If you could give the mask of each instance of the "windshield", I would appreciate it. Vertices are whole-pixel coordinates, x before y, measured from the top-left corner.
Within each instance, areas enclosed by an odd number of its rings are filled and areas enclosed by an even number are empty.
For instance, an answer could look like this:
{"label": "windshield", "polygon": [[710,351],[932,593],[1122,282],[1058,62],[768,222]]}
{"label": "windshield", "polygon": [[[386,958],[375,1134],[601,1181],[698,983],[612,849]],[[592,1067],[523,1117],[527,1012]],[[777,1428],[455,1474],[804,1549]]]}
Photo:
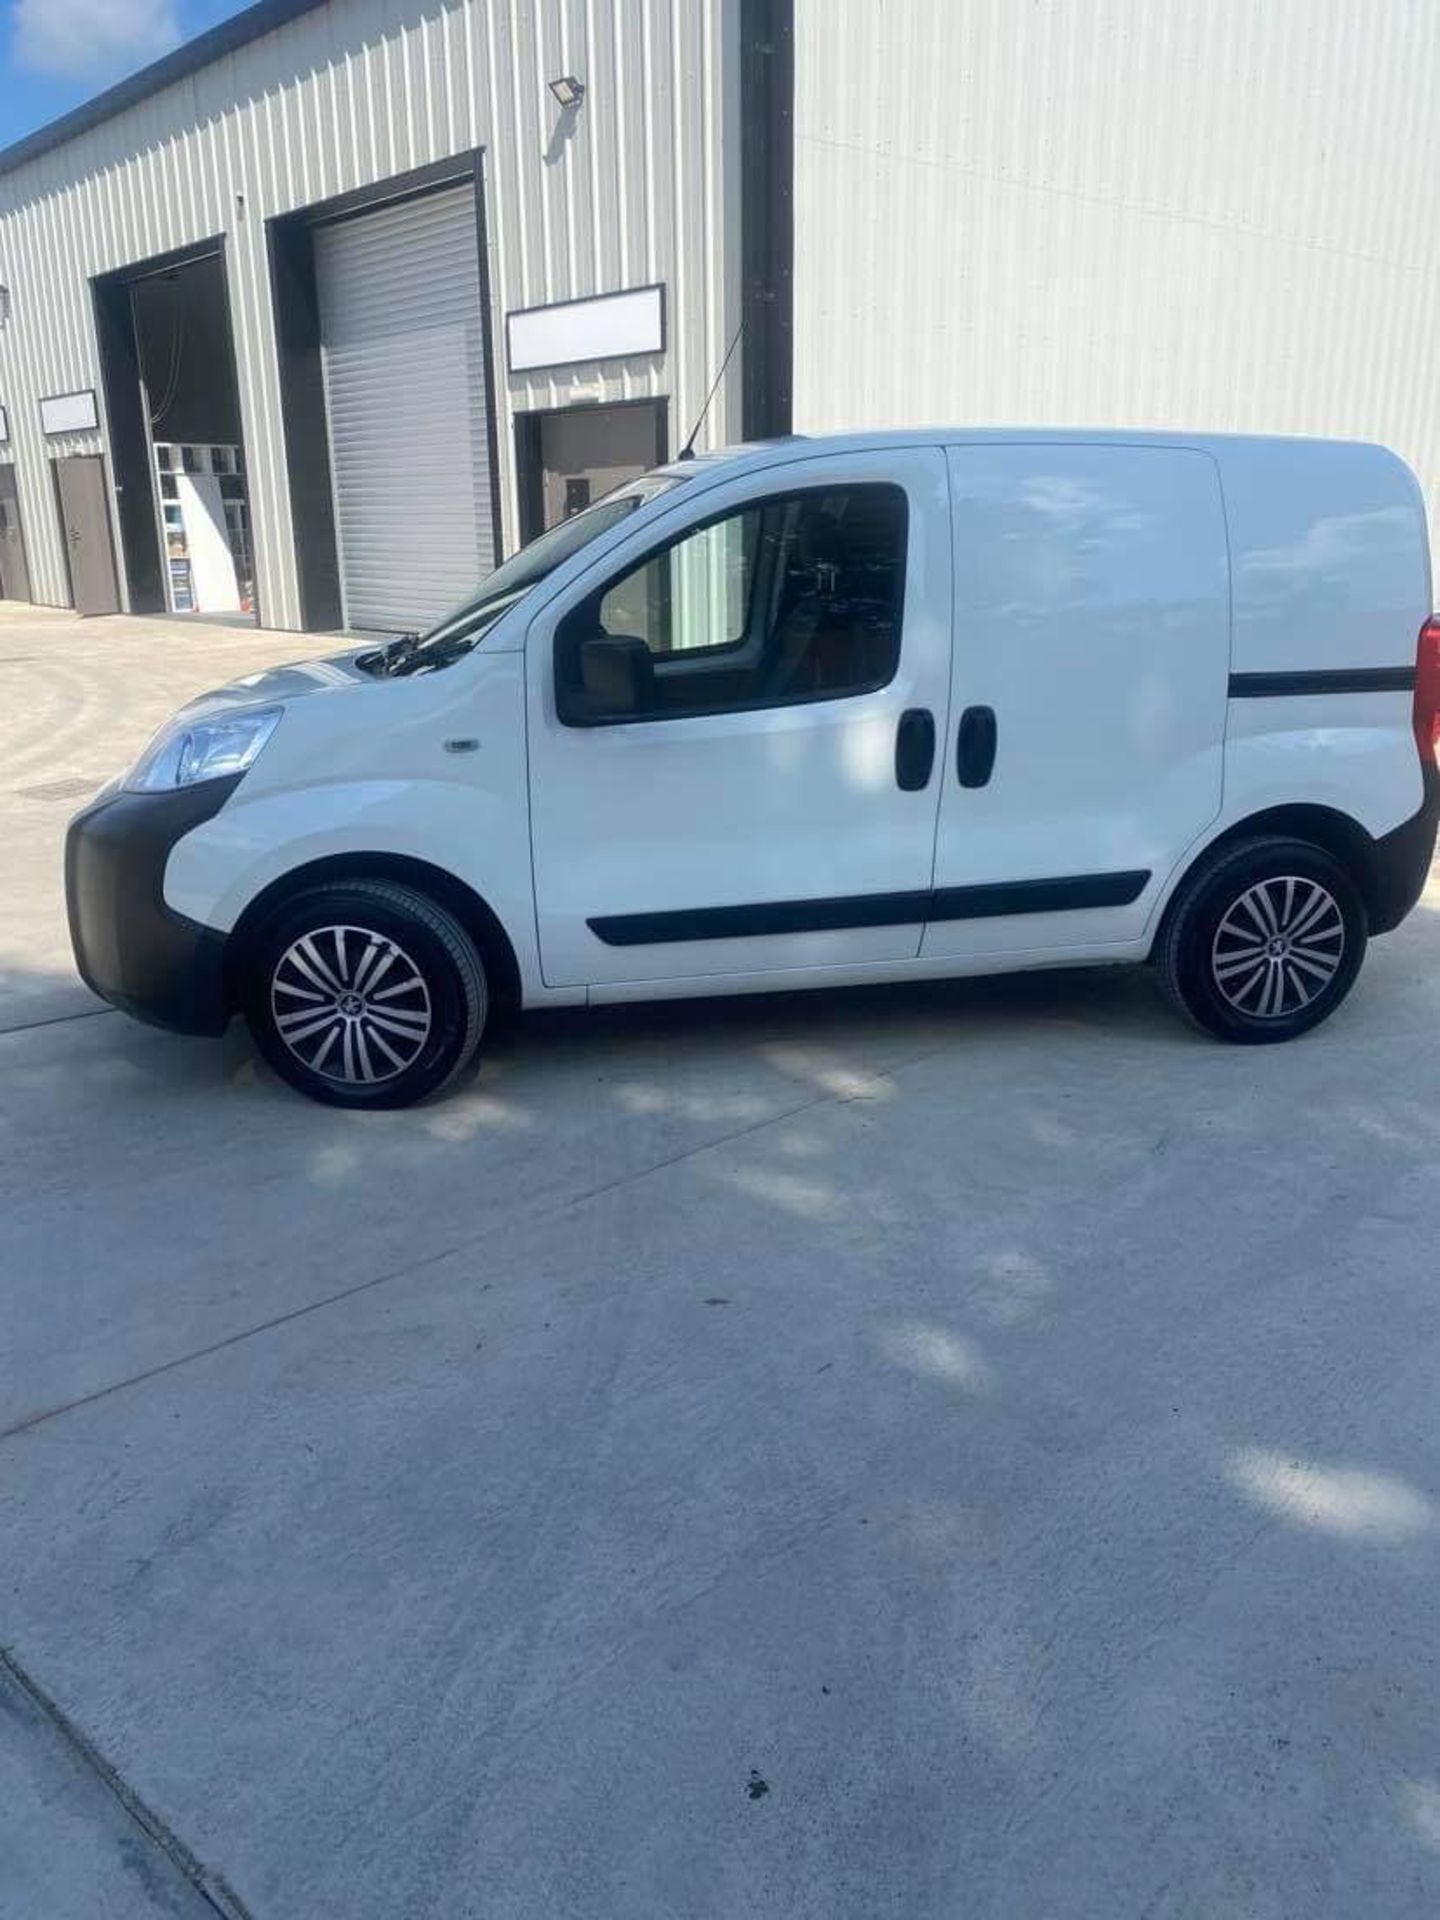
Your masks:
{"label": "windshield", "polygon": [[430,649],[449,649],[461,642],[474,643],[498,615],[577,552],[652,499],[683,482],[684,475],[650,474],[617,490],[539,535],[489,574],[472,595],[443,618],[423,638],[406,663],[423,664]]}

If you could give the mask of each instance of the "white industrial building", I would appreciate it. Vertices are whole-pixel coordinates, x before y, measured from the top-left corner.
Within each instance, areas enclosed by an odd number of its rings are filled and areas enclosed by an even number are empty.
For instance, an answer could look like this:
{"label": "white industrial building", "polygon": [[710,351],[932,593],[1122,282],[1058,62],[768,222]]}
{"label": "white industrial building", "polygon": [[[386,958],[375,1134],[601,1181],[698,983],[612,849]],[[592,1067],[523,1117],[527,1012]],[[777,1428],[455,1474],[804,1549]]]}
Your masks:
{"label": "white industrial building", "polygon": [[1440,320],[1440,197],[1430,162],[1429,111],[1440,80],[1440,8],[1406,0],[860,0],[263,0],[0,157],[0,595],[99,611],[250,616],[270,626],[393,630],[431,620],[519,540],[685,442],[738,328],[741,335],[697,444],[771,433],[942,421],[1167,426],[1351,435],[1389,442],[1440,499],[1440,416],[1431,368]]}

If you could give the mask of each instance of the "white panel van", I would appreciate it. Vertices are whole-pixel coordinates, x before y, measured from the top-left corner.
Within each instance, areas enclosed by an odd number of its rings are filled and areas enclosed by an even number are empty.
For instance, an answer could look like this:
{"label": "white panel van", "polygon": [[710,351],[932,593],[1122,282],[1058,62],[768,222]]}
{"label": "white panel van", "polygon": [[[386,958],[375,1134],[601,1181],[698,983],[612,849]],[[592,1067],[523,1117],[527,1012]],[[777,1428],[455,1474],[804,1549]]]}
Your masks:
{"label": "white panel van", "polygon": [[1088,963],[1152,961],[1179,1007],[1207,1032],[1240,1043],[1292,1039],[1329,1015],[1353,986],[1369,937],[1396,927],[1422,892],[1440,813],[1440,664],[1422,499],[1405,464],[1374,445],[1181,435],[937,431],[778,442],[663,467],[554,528],[503,565],[429,635],[255,676],[187,706],[69,829],[66,886],[77,962],[95,990],[131,1013],[188,1032],[219,1033],[239,1010],[276,1071],[313,1097],[349,1106],[400,1105],[435,1091],[467,1065],[496,1000],[535,1006],[919,978]]}

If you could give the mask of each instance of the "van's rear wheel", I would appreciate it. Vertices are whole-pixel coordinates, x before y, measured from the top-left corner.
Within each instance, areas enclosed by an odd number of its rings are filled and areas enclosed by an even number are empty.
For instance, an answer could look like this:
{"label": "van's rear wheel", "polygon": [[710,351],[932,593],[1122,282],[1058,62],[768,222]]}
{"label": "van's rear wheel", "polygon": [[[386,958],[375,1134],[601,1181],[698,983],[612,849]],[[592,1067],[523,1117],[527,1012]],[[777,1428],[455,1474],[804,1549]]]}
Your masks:
{"label": "van's rear wheel", "polygon": [[433,1094],[455,1077],[473,1057],[483,1029],[488,999],[483,964],[468,933],[445,908],[408,887],[388,882],[356,880],[320,887],[288,902],[266,926],[250,952],[244,983],[245,1015],[258,1048],[277,1073],[311,1098],[345,1107],[400,1107]]}
{"label": "van's rear wheel", "polygon": [[1170,997],[1194,1023],[1223,1039],[1254,1044],[1291,1039],[1319,1024],[1342,1002],[1358,974],[1367,943],[1367,917],[1362,897],[1350,874],[1324,850],[1304,841],[1259,836],[1229,847],[1187,880],[1162,932],[1154,957]]}

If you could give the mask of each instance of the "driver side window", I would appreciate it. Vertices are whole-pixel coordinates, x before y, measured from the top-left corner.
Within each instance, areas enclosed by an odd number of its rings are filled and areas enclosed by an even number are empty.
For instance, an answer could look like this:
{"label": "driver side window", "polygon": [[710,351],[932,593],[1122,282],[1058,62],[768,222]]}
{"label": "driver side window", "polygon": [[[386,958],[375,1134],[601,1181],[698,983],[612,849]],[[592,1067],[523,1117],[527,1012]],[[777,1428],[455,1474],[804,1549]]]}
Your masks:
{"label": "driver side window", "polygon": [[898,664],[908,515],[904,489],[885,483],[793,492],[758,502],[692,530],[587,597],[561,623],[554,642],[558,717],[568,725],[589,726],[765,707],[874,691],[891,680]]}

